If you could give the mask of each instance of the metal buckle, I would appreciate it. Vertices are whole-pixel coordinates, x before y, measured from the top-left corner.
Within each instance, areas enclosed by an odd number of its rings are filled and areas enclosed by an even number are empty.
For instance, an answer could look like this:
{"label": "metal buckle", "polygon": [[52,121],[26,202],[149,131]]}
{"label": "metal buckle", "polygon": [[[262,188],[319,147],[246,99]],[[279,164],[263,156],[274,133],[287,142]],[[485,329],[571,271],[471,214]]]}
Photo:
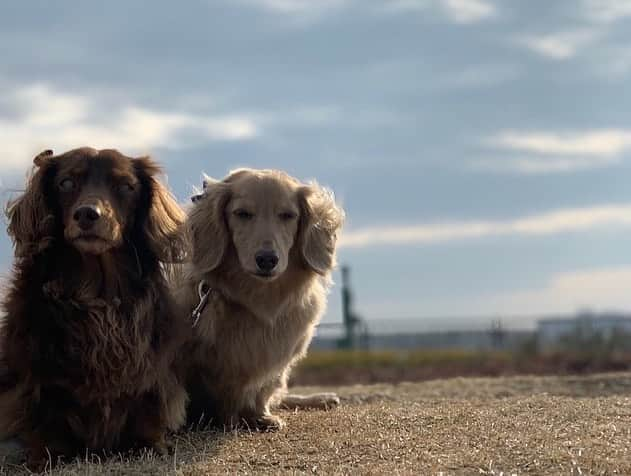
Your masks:
{"label": "metal buckle", "polygon": [[198,293],[200,301],[196,308],[192,312],[191,316],[192,320],[192,327],[194,328],[198,323],[202,314],[208,303],[209,298],[212,291],[212,287],[211,289],[206,281],[201,281],[198,286]]}

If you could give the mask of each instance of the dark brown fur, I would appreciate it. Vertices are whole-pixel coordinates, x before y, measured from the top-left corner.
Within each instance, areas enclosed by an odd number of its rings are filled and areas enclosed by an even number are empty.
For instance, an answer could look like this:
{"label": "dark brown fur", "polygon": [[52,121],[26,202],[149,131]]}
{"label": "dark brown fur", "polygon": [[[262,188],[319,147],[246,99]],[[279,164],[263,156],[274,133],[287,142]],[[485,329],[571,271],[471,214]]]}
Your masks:
{"label": "dark brown fur", "polygon": [[[30,463],[36,468],[51,455],[54,462],[58,456],[70,456],[88,451],[109,452],[145,445],[163,451],[165,431],[183,423],[186,395],[172,370],[176,350],[185,337],[186,323],[176,320],[164,275],[165,266],[181,259],[184,248],[177,232],[184,216],[169,192],[154,177],[160,170],[149,157],[131,159],[116,151],[82,148],[55,157],[50,151],[36,156],[34,172],[23,195],[8,205],[9,231],[16,248],[15,268],[4,304],[6,316],[0,336],[0,347],[6,372],[0,391],[0,439],[17,435],[27,447]],[[84,204],[98,206],[103,215],[87,232],[77,225],[76,210]]]}

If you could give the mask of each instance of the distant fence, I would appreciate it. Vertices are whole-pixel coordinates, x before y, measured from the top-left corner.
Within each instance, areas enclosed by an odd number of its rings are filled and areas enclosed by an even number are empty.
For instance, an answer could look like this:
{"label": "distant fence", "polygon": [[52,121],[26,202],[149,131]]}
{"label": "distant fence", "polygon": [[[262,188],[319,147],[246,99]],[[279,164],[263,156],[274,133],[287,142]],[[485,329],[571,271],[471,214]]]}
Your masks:
{"label": "distant fence", "polygon": [[[402,333],[385,335],[379,334],[365,334],[362,338],[363,348],[374,349],[397,349],[401,350],[412,349],[456,349],[479,350],[504,350],[518,348],[536,336],[536,331],[503,331],[499,337],[497,331],[491,329],[487,331],[460,331],[413,333]],[[316,336],[310,348],[318,350],[333,350],[341,347],[339,338],[327,336]]]}
{"label": "distant fence", "polygon": [[[573,317],[539,320],[535,330],[509,330],[504,328],[499,320],[493,321],[488,329],[414,332],[399,332],[384,333],[370,332],[370,328],[363,321],[361,327],[354,328],[354,333],[349,333],[348,328],[337,324],[323,324],[312,344],[312,348],[321,350],[345,348],[383,350],[430,349],[497,350],[514,350],[527,348],[534,350],[596,351],[600,352],[631,351],[631,315],[610,313],[604,314],[583,313]],[[339,335],[340,329],[347,329],[346,334]],[[329,332],[338,329],[337,337]]]}

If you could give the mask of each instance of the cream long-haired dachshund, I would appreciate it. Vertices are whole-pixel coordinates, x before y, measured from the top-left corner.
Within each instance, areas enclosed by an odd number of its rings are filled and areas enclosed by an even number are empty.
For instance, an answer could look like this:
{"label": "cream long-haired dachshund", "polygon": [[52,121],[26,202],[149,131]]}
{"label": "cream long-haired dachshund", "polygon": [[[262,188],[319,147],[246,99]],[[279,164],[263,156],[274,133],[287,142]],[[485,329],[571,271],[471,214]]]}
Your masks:
{"label": "cream long-haired dachshund", "polygon": [[226,426],[245,425],[251,429],[273,430],[283,427],[283,421],[270,411],[276,406],[326,408],[336,406],[340,402],[335,394],[319,394],[307,396],[287,395],[287,382],[292,366],[305,355],[315,328],[325,309],[331,271],[335,264],[336,239],[344,218],[343,210],[335,203],[332,193],[314,183],[304,184],[280,171],[241,169],[231,173],[221,181],[205,180],[203,193],[195,197],[188,221],[189,231],[192,241],[192,259],[177,293],[183,308],[191,312],[194,328],[192,342],[182,355],[188,366],[187,377],[190,399],[189,422],[209,421]]}

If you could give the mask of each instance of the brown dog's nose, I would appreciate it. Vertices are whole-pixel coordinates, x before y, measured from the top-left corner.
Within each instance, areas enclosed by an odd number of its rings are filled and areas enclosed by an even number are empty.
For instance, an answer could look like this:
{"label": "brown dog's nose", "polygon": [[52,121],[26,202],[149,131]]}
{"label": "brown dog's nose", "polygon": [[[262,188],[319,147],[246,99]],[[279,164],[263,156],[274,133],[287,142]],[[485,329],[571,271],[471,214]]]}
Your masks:
{"label": "brown dog's nose", "polygon": [[278,255],[274,251],[264,250],[256,253],[255,258],[257,266],[259,270],[265,273],[269,273],[277,266],[279,259]]}
{"label": "brown dog's nose", "polygon": [[89,205],[85,205],[78,208],[75,212],[73,216],[74,219],[78,224],[81,229],[85,231],[91,229],[94,225],[101,217],[101,211],[98,207]]}

